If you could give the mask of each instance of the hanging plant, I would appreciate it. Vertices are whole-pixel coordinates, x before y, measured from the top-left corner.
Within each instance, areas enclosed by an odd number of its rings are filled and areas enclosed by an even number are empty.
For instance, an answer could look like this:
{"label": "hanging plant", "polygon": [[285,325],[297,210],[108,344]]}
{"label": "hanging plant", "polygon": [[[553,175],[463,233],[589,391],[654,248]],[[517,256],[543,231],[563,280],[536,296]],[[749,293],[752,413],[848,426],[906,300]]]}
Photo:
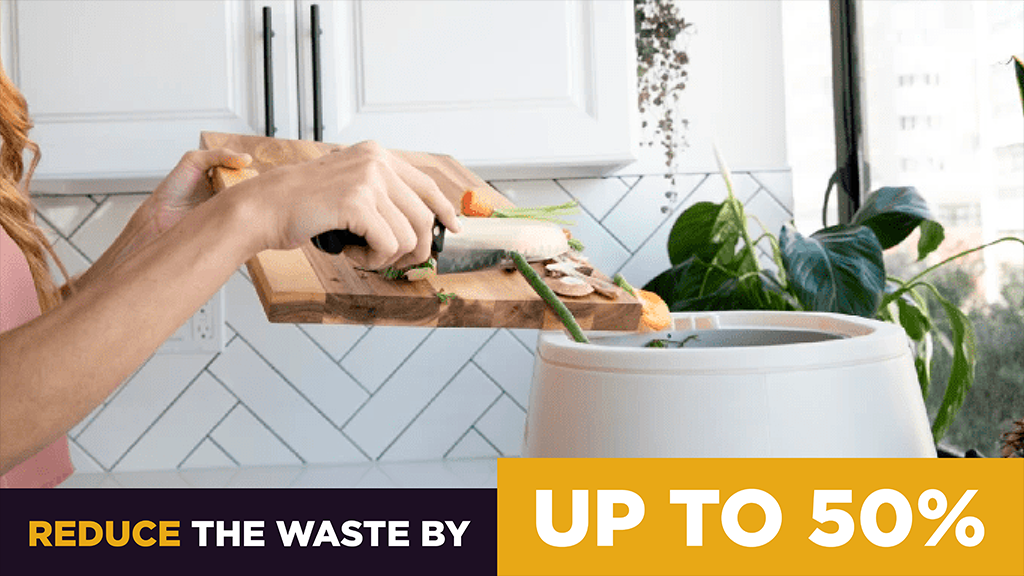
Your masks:
{"label": "hanging plant", "polygon": [[688,57],[680,37],[691,25],[679,13],[679,9],[674,0],[634,0],[635,16],[635,35],[638,59],[638,105],[644,131],[644,138],[640,145],[654,146],[656,139],[663,150],[670,180],[675,184],[676,162],[678,152],[686,146],[684,131],[687,126],[687,120],[678,117],[678,102],[687,78]]}

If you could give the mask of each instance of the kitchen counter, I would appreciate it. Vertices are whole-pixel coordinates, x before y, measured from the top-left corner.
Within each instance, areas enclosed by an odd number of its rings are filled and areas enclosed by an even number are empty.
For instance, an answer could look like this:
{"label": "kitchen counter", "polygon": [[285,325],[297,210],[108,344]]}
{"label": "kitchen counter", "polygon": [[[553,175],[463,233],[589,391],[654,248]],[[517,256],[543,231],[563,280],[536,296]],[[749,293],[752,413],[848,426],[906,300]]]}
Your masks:
{"label": "kitchen counter", "polygon": [[77,473],[61,484],[61,488],[348,488],[497,488],[497,460],[492,458],[413,462],[369,463],[365,464],[222,468],[137,472]]}

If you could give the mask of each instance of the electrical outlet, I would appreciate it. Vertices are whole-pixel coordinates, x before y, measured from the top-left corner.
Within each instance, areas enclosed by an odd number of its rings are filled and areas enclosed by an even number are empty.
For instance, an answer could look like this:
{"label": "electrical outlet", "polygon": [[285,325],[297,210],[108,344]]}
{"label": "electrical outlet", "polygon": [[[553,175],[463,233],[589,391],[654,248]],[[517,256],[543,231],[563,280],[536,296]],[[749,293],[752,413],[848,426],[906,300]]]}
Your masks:
{"label": "electrical outlet", "polygon": [[170,337],[158,351],[158,353],[172,353],[177,354],[222,352],[224,343],[223,302],[223,290],[220,290],[206,303]]}

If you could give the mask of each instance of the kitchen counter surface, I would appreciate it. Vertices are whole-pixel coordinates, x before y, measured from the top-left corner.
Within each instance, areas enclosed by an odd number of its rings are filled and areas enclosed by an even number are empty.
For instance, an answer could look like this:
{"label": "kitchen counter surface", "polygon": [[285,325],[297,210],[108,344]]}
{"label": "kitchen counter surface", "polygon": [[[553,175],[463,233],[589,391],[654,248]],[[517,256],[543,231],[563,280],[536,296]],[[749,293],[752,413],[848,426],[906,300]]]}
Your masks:
{"label": "kitchen counter surface", "polygon": [[61,488],[340,488],[497,488],[497,459],[488,458],[414,462],[368,463],[364,464],[221,468],[139,472],[77,473],[61,484]]}

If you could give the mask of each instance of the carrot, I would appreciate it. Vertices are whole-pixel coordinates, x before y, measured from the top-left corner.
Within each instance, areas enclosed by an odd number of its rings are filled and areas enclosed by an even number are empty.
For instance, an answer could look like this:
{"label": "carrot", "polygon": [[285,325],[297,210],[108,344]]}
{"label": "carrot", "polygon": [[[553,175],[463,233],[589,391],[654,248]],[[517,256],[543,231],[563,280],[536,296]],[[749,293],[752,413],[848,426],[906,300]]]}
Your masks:
{"label": "carrot", "polygon": [[494,212],[494,208],[489,201],[480,194],[473,190],[467,190],[463,195],[461,201],[463,215],[471,217],[490,217]]}
{"label": "carrot", "polygon": [[638,299],[642,306],[642,311],[640,331],[645,332],[661,331],[669,327],[672,322],[670,310],[661,297],[655,293],[635,288],[629,284],[621,274],[616,274],[613,279],[614,283]]}
{"label": "carrot", "polygon": [[667,329],[672,322],[669,308],[662,298],[655,293],[643,290],[635,289],[638,298],[642,305],[641,331],[645,331],[655,332]]}
{"label": "carrot", "polygon": [[578,213],[578,204],[575,200],[558,205],[535,207],[513,208],[495,208],[488,198],[482,193],[472,190],[466,190],[461,198],[462,214],[471,217],[519,218],[549,221],[564,225],[573,225],[573,222],[560,219],[561,215]]}

